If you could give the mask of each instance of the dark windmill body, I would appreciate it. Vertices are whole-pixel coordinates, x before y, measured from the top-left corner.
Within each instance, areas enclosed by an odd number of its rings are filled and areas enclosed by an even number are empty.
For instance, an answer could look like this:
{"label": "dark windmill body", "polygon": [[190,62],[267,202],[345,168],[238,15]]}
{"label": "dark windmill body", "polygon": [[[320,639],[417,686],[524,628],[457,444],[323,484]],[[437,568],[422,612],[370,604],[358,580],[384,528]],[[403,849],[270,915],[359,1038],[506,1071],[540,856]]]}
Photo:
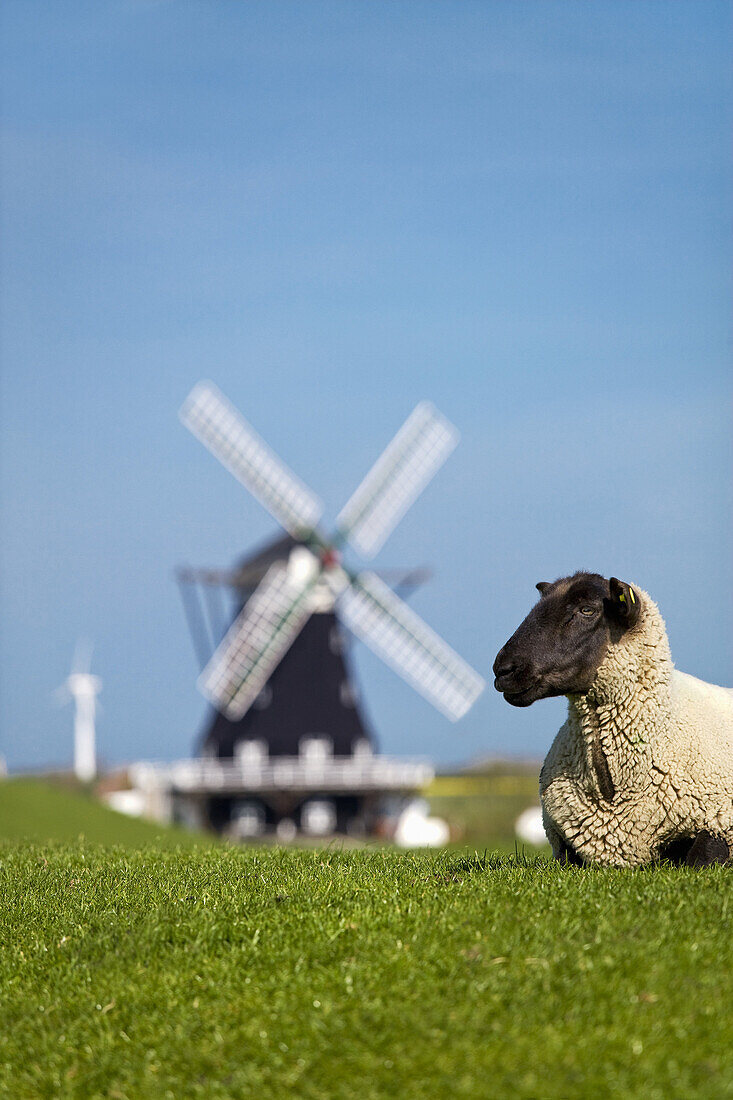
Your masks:
{"label": "dark windmill body", "polygon": [[[249,743],[266,745],[270,756],[296,756],[302,751],[304,738],[322,738],[332,755],[340,757],[376,749],[375,740],[360,711],[357,691],[346,653],[347,635],[337,618],[328,596],[313,612],[249,709],[239,718],[230,719],[225,713],[215,710],[202,738],[201,749],[203,755],[219,759],[234,758]],[[287,535],[245,561],[231,577],[239,613],[261,582],[268,568],[276,561],[286,562],[297,541]]]}
{"label": "dark windmill body", "polygon": [[[374,737],[362,713],[348,658],[345,625],[453,721],[467,711],[484,686],[482,679],[373,572],[350,573],[341,563],[341,547],[347,541],[365,556],[373,555],[456,443],[455,431],[429,404],[419,405],[338,516],[336,533],[327,540],[316,527],[322,507],[319,500],[279,461],[223,396],[208,383],[194,389],[182,411],[183,422],[283,525],[289,534],[247,559],[232,573],[186,569],[178,572],[188,620],[203,669],[198,686],[214,707],[203,735],[200,758],[168,766],[138,765],[136,781],[149,792],[148,802],[164,800],[172,816],[201,823],[243,839],[270,833],[286,839],[299,832],[321,837],[335,832],[364,834],[374,830],[378,804],[387,794],[410,795],[430,781],[432,767],[377,755]],[[223,588],[234,594],[234,620],[228,628],[219,598]],[[408,588],[419,582],[413,573],[400,578]]]}
{"label": "dark windmill body", "polygon": [[233,759],[249,743],[266,745],[269,756],[297,756],[302,751],[304,738],[322,739],[331,755],[350,756],[359,751],[375,751],[375,741],[360,712],[354,681],[345,657],[346,636],[333,611],[324,611],[313,614],[244,717],[233,720],[216,710],[202,740],[201,751],[203,755],[218,759]]}
{"label": "dark windmill body", "polygon": [[[319,760],[325,768],[331,760],[369,761],[377,751],[376,737],[364,716],[348,653],[349,635],[339,622],[327,593],[323,593],[313,612],[248,710],[240,717],[231,718],[212,706],[198,747],[204,759],[248,764],[288,759],[302,765],[301,789],[262,791],[257,788],[224,795],[212,794],[203,808],[205,818],[215,830],[251,836],[281,827],[289,821],[302,833],[326,831],[368,833],[377,809],[376,791],[308,789]],[[242,610],[274,563],[287,561],[298,540],[286,534],[255,553],[230,572],[181,568],[178,578],[196,650],[202,654],[221,630],[222,601],[210,595],[212,586],[231,590],[236,615]],[[411,586],[422,578],[416,573],[404,577]]]}

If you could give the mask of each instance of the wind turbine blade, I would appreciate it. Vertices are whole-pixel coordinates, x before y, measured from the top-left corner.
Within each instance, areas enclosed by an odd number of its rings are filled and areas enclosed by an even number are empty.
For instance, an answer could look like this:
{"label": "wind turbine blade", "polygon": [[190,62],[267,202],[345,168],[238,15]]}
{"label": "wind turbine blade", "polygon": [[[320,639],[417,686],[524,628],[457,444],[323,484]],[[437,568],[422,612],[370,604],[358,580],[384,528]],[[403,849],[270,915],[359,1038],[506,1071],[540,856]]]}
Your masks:
{"label": "wind turbine blade", "polygon": [[339,596],[337,607],[346,625],[378,655],[450,719],[455,721],[468,711],[485,686],[483,679],[373,573],[367,572],[359,575]]}
{"label": "wind turbine blade", "polygon": [[72,665],[72,673],[87,673],[90,671],[93,648],[93,644],[89,639],[83,638],[78,640],[75,647]]}
{"label": "wind turbine blade", "polygon": [[264,686],[271,674],[310,616],[309,593],[315,582],[312,573],[299,573],[281,562],[276,562],[268,571],[260,584],[232,625],[198,681],[199,689],[217,708],[233,721],[241,718]]}
{"label": "wind turbine blade", "polygon": [[206,445],[219,460],[271,513],[295,537],[313,529],[323,511],[321,502],[277,457],[218,389],[209,382],[201,382],[191,391],[180,412],[180,417],[185,426]]}
{"label": "wind turbine blade", "polygon": [[338,531],[365,557],[373,556],[381,547],[393,529],[422,491],[457,444],[458,432],[428,401],[418,405],[354,493],[337,518]]}
{"label": "wind turbine blade", "polygon": [[62,706],[68,703],[72,698],[71,692],[69,690],[68,685],[65,683],[54,689],[52,696],[57,706]]}

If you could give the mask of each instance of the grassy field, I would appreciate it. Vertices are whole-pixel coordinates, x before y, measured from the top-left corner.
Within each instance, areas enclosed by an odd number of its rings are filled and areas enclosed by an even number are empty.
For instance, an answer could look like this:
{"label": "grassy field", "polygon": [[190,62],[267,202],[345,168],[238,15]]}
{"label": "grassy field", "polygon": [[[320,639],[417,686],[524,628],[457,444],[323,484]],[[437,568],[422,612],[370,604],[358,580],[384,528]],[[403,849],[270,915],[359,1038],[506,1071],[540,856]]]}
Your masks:
{"label": "grassy field", "polygon": [[733,1097],[731,871],[662,869],[629,872],[565,869],[544,860],[368,851],[209,848],[172,850],[4,842],[0,849],[0,1095],[14,1098],[280,1097],[325,1098],[505,1098],[643,1097],[647,1100]]}
{"label": "grassy field", "polygon": [[[216,843],[215,838],[124,816],[109,809],[67,776],[55,779],[16,778],[0,783],[0,839],[46,841],[83,839],[89,842],[137,847],[150,844],[166,847],[200,845],[205,842]],[[509,853],[515,850],[514,823],[520,812],[537,801],[537,772],[515,770],[509,773],[498,768],[481,775],[437,777],[425,792],[432,812],[448,820],[456,837],[454,848],[487,849]]]}
{"label": "grassy field", "polygon": [[[522,766],[515,763],[498,763],[478,773],[437,776],[425,792],[432,812],[448,821],[457,835],[457,843],[480,848],[484,847],[512,852],[515,845],[514,825],[519,814],[528,807],[539,805],[539,764]],[[543,854],[550,854],[548,845]]]}
{"label": "grassy field", "polygon": [[138,847],[152,844],[164,847],[202,844],[202,838],[182,830],[128,817],[110,809],[94,799],[90,793],[68,783],[35,779],[17,778],[0,782],[0,839],[10,840],[55,841],[69,841],[81,839],[98,844],[121,844],[127,847]]}

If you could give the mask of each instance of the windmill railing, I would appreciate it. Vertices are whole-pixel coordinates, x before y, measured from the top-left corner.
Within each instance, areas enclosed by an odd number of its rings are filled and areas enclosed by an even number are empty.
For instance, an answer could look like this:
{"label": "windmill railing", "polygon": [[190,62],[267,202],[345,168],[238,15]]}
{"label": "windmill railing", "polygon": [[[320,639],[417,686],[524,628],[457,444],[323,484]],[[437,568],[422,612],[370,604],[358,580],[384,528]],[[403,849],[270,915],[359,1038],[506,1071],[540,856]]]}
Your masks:
{"label": "windmill railing", "polygon": [[290,791],[355,792],[416,790],[425,786],[434,778],[434,769],[429,762],[397,760],[382,756],[368,757],[334,757],[315,760],[284,756],[260,761],[193,759],[167,764],[143,763],[132,765],[129,770],[132,783],[143,790],[163,790],[170,792],[213,794],[218,793]]}

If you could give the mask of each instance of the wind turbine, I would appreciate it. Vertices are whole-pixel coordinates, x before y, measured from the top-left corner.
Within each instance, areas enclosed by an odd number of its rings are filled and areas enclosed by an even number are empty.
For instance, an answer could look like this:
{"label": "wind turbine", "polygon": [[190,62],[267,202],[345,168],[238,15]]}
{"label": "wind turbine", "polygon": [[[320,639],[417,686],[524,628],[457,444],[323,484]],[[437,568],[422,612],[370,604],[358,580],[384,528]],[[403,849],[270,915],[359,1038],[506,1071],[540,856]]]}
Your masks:
{"label": "wind turbine", "polygon": [[81,782],[90,782],[97,775],[95,737],[96,697],[102,689],[102,678],[90,673],[91,647],[77,644],[71,673],[58,691],[57,696],[61,703],[72,699],[75,705],[74,726],[74,773]]}

